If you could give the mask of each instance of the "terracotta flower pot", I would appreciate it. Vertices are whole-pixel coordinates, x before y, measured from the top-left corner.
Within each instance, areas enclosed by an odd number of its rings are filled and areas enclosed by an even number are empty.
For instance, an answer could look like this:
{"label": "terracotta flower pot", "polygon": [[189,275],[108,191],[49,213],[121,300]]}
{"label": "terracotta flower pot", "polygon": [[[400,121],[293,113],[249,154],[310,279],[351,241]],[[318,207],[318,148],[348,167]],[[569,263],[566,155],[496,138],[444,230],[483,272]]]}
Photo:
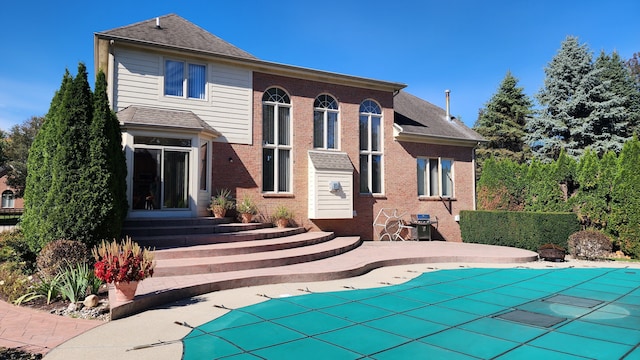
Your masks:
{"label": "terracotta flower pot", "polygon": [[133,281],[129,282],[114,282],[115,294],[115,299],[120,302],[129,301],[133,300],[138,286],[138,281]]}
{"label": "terracotta flower pot", "polygon": [[278,228],[286,228],[289,224],[289,220],[285,218],[280,218],[276,219],[276,224]]}
{"label": "terracotta flower pot", "polygon": [[241,215],[242,223],[250,223],[253,219],[253,214],[249,213],[242,213]]}
{"label": "terracotta flower pot", "polygon": [[219,218],[224,218],[226,214],[226,209],[222,207],[220,207],[214,206],[212,210],[214,217]]}

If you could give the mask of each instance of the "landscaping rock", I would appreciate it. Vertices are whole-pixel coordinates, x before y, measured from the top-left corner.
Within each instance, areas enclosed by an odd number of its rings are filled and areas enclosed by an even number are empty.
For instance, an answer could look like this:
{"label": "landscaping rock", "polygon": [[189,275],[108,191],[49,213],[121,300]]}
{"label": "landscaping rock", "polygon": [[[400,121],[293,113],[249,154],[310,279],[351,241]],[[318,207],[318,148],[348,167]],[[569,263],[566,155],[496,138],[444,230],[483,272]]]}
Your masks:
{"label": "landscaping rock", "polygon": [[84,299],[83,304],[86,308],[92,308],[96,307],[99,303],[99,299],[98,296],[92,294],[88,296]]}

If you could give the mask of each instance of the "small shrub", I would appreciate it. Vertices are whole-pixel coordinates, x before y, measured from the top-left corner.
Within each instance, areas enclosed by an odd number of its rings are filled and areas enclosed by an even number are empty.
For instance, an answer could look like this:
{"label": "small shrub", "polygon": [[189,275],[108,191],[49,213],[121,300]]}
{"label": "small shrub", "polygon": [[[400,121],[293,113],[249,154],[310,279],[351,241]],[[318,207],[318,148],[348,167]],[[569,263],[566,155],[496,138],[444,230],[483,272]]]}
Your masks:
{"label": "small shrub", "polygon": [[30,287],[32,284],[32,278],[24,274],[20,264],[9,262],[0,264],[0,297],[8,302],[13,302],[21,296],[29,292]]}
{"label": "small shrub", "polygon": [[579,231],[569,236],[568,244],[569,252],[573,258],[590,260],[603,259],[609,257],[612,251],[612,241],[603,233],[596,230],[582,230],[584,231]]}
{"label": "small shrub", "polygon": [[36,254],[32,252],[29,248],[21,230],[17,229],[16,230],[3,232],[0,233],[0,262],[13,262],[21,264],[25,272],[30,273],[36,271]]}
{"label": "small shrub", "polygon": [[39,271],[43,277],[53,277],[60,273],[65,268],[67,264],[86,263],[88,252],[85,244],[78,241],[66,240],[56,240],[46,245],[38,255],[37,260],[37,266]]}

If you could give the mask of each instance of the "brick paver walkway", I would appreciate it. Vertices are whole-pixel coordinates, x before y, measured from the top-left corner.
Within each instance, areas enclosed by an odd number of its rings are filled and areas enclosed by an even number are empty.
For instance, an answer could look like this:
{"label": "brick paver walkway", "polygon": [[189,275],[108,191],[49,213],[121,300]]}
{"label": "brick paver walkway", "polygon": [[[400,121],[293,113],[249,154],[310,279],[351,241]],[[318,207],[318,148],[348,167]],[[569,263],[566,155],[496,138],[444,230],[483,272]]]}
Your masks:
{"label": "brick paver walkway", "polygon": [[29,352],[45,354],[58,345],[80,334],[103,324],[103,322],[95,320],[75,319],[51,314],[28,308],[15,306],[0,300],[0,347],[11,348],[20,348]]}

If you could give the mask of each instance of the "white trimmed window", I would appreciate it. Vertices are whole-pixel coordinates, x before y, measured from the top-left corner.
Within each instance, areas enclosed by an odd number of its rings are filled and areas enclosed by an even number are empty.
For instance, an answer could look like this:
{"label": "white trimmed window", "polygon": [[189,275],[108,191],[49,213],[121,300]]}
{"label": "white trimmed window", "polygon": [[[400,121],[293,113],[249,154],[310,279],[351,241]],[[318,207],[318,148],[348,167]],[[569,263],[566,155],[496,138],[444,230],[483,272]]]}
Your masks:
{"label": "white trimmed window", "polygon": [[339,112],[338,103],[332,96],[323,94],[316,98],[314,104],[314,148],[323,149],[339,149],[339,122],[338,124]]}
{"label": "white trimmed window", "polygon": [[382,186],[383,182],[382,176],[383,170],[382,126],[382,114],[380,106],[375,102],[371,100],[364,100],[360,106],[359,126],[360,172],[360,193],[382,194],[383,190]]}
{"label": "white trimmed window", "polygon": [[453,186],[454,182],[453,177],[453,159],[437,158],[417,158],[417,174],[418,196],[439,196],[448,198],[453,197]]}
{"label": "white trimmed window", "polygon": [[195,99],[205,99],[206,83],[206,66],[201,64],[194,64],[181,61],[171,60],[165,60],[164,85],[164,94],[167,96],[185,97]]}
{"label": "white trimmed window", "polygon": [[2,194],[2,208],[14,208],[14,201],[15,197],[13,192],[10,190],[5,190]]}
{"label": "white trimmed window", "polygon": [[291,192],[292,162],[291,156],[292,152],[292,140],[291,109],[290,98],[282,89],[276,88],[270,88],[263,94],[263,178],[262,187],[264,192],[281,193],[287,193]]}

